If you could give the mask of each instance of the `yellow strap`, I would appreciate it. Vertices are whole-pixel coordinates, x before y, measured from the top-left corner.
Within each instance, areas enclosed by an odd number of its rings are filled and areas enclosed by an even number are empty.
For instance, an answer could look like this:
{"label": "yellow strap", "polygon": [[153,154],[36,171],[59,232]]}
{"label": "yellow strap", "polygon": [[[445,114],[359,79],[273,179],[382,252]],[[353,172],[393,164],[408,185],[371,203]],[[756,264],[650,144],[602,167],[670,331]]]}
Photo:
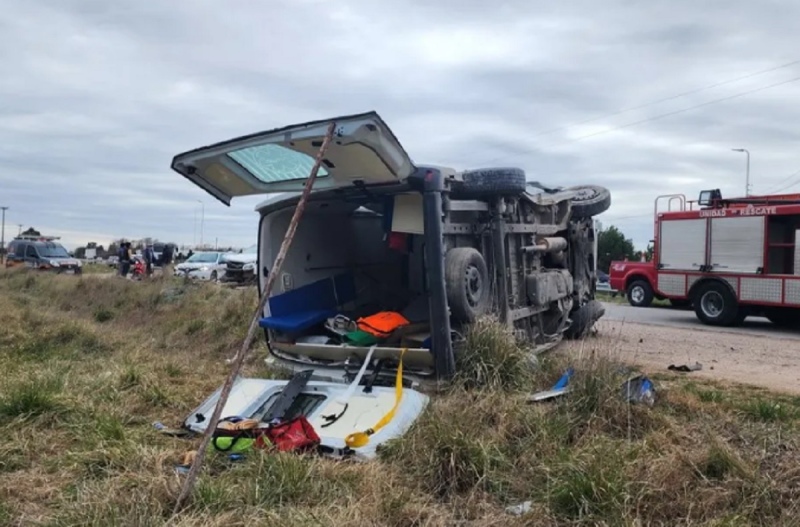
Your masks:
{"label": "yellow strap", "polygon": [[369,441],[369,437],[389,423],[393,419],[402,397],[403,387],[402,381],[403,357],[407,349],[403,348],[401,352],[399,365],[397,370],[395,392],[396,395],[395,402],[391,410],[381,418],[379,422],[371,428],[361,432],[356,432],[349,435],[345,438],[346,445],[351,448],[358,448],[367,445]]}

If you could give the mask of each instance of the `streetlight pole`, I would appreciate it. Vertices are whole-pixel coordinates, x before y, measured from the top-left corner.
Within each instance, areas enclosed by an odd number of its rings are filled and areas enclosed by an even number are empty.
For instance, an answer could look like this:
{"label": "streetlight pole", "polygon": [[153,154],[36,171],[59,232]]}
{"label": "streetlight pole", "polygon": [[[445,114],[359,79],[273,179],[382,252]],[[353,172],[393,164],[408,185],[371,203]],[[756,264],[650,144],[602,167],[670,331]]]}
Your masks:
{"label": "streetlight pole", "polygon": [[745,197],[748,197],[750,194],[750,153],[747,149],[741,148],[735,148],[731,151],[746,153],[747,158],[746,165],[746,188]]}
{"label": "streetlight pole", "polygon": [[204,219],[204,202],[198,199],[197,201],[201,204],[201,211],[200,232],[200,246],[203,247],[203,241]]}
{"label": "streetlight pole", "polygon": [[6,260],[5,241],[4,237],[5,225],[5,212],[9,207],[3,205],[0,209],[2,212],[2,227],[0,227],[0,250],[2,253],[0,261],[4,263]]}

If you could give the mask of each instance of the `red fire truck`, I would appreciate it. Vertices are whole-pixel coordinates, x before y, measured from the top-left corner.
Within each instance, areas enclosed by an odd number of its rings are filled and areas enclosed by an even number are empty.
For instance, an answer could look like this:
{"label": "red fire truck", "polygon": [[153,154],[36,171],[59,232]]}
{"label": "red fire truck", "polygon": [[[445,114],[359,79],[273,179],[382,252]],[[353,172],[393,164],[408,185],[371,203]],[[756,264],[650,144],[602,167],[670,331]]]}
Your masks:
{"label": "red fire truck", "polygon": [[683,194],[661,196],[655,200],[654,256],[650,262],[615,261],[611,263],[609,276],[611,288],[625,293],[631,306],[649,307],[654,298],[667,299],[675,306],[692,306],[698,318],[705,324],[723,326],[740,325],[747,316],[765,316],[776,325],[787,326],[800,325],[800,251],[795,251],[795,244],[800,238],[800,194],[792,194],[723,199],[720,190],[701,191],[698,201],[688,201]]}

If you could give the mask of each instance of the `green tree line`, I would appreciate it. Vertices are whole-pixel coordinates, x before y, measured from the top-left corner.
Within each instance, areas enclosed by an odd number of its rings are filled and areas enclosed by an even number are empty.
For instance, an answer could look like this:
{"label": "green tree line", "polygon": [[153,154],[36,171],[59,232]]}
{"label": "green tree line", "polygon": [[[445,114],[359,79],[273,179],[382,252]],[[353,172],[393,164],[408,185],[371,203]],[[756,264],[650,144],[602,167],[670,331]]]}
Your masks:
{"label": "green tree line", "polygon": [[[637,251],[632,240],[626,237],[623,232],[613,225],[601,230],[598,234],[598,269],[608,273],[611,262],[627,259],[633,261],[638,261],[641,257],[642,251]],[[653,244],[649,244],[644,252],[647,260],[652,259],[653,253]]]}

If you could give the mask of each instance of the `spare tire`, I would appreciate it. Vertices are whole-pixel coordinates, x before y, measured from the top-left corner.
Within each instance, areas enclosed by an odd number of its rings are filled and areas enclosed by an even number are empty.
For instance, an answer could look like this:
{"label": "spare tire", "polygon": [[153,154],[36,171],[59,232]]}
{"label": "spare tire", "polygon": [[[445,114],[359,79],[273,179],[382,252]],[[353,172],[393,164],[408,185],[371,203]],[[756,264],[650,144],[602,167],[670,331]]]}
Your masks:
{"label": "spare tire", "polygon": [[491,307],[490,284],[487,265],[480,252],[473,248],[453,248],[445,254],[445,282],[448,302],[452,317],[461,322],[473,322],[478,317],[487,313]]}
{"label": "spare tire", "polygon": [[525,191],[526,187],[526,176],[524,170],[517,168],[489,168],[487,169],[470,170],[462,173],[463,183],[463,190],[470,194],[484,194],[488,195],[507,194],[515,194]]}
{"label": "spare tire", "polygon": [[595,185],[580,186],[572,187],[563,190],[573,192],[576,194],[572,199],[572,209],[573,215],[579,218],[588,218],[599,215],[609,209],[611,204],[611,195],[609,190],[604,187]]}

